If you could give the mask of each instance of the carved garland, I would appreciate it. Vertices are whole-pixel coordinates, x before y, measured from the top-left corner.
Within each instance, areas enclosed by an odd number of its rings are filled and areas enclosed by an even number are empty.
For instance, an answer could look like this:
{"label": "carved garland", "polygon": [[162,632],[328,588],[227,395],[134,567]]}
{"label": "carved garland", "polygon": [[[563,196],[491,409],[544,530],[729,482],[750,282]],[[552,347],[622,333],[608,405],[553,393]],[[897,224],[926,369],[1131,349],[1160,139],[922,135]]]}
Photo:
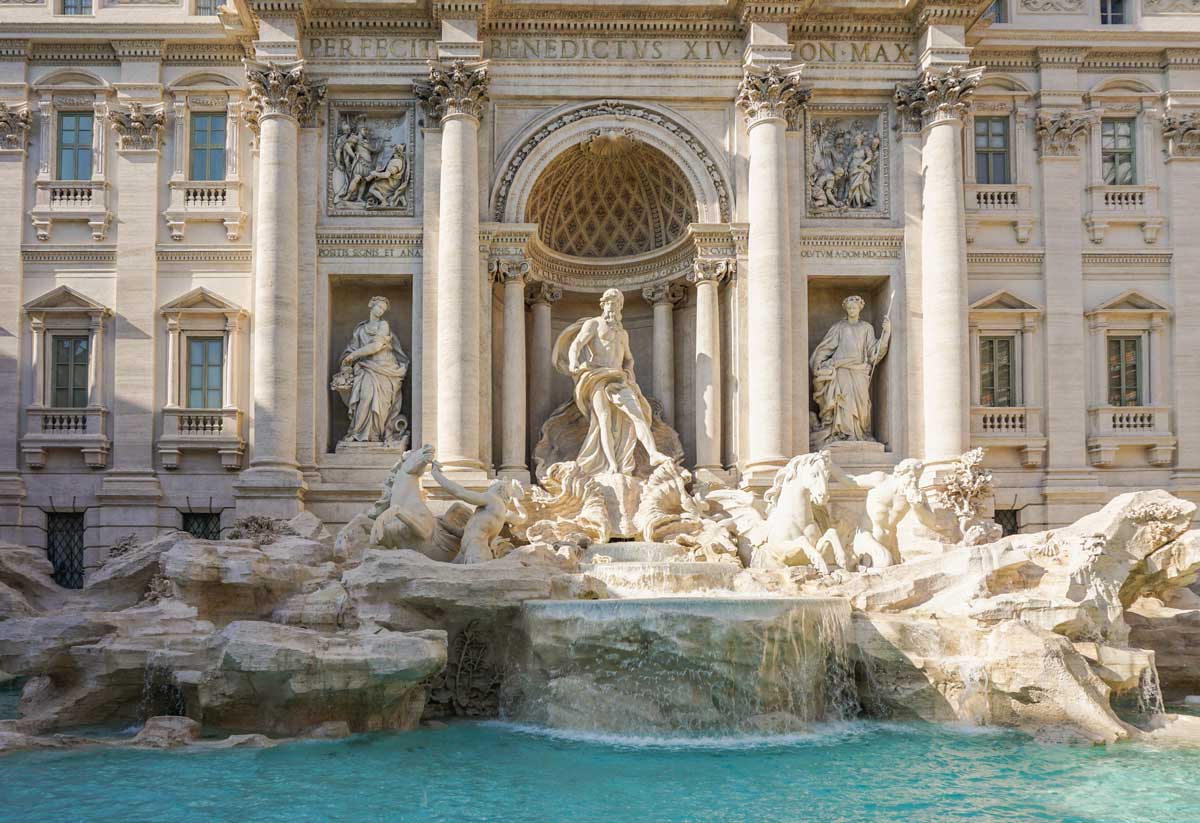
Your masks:
{"label": "carved garland", "polygon": [[10,109],[7,104],[0,103],[0,149],[15,150],[24,150],[27,146],[32,117],[27,109],[18,110]]}
{"label": "carved garland", "polygon": [[285,115],[304,123],[311,121],[324,97],[325,89],[323,84],[312,82],[305,72],[302,63],[264,64],[247,63],[247,80],[250,88],[246,121],[257,135],[259,121],[266,115]]}
{"label": "carved garland", "polygon": [[1079,152],[1079,138],[1087,132],[1093,119],[1085,112],[1071,111],[1062,111],[1055,113],[1040,111],[1037,118],[1036,130],[1043,156],[1076,156]]}
{"label": "carved garland", "polygon": [[414,82],[414,91],[430,117],[440,122],[450,117],[461,115],[479,119],[488,96],[489,74],[485,63],[469,63],[459,60],[447,65],[434,63],[430,66],[428,82]]}
{"label": "carved garland", "polygon": [[494,219],[502,223],[511,187],[522,164],[537,147],[560,129],[587,118],[609,116],[620,118],[634,118],[646,121],[665,129],[682,142],[694,153],[704,167],[717,194],[721,223],[732,220],[728,191],[718,165],[701,143],[687,128],[664,114],[627,102],[606,100],[598,103],[569,111],[542,127],[522,144],[513,156],[498,184]]}
{"label": "carved garland", "polygon": [[1163,135],[1168,142],[1168,155],[1172,157],[1182,156],[1191,157],[1200,157],[1200,111],[1194,111],[1184,114],[1177,115],[1169,111],[1164,115],[1162,123]]}
{"label": "carved garland", "polygon": [[1182,13],[1200,13],[1200,0],[1144,0],[1145,14]]}
{"label": "carved garland", "polygon": [[788,120],[798,108],[804,105],[811,97],[812,89],[799,85],[801,69],[794,68],[785,72],[775,63],[764,70],[752,67],[746,67],[735,102],[744,112],[749,127],[764,120],[777,118]]}
{"label": "carved garland", "polygon": [[108,118],[118,135],[118,150],[156,150],[161,146],[165,127],[165,113],[161,110],[150,112],[140,102],[131,102],[127,111],[110,111]]}
{"label": "carved garland", "polygon": [[917,80],[897,84],[894,94],[894,100],[901,117],[901,122],[909,126],[928,125],[946,120],[961,119],[969,110],[974,93],[983,75],[984,67],[966,68],[959,66],[953,66],[942,73],[928,68]]}
{"label": "carved garland", "polygon": [[1021,7],[1024,11],[1047,13],[1072,13],[1081,11],[1083,7],[1083,0],[1021,0]]}

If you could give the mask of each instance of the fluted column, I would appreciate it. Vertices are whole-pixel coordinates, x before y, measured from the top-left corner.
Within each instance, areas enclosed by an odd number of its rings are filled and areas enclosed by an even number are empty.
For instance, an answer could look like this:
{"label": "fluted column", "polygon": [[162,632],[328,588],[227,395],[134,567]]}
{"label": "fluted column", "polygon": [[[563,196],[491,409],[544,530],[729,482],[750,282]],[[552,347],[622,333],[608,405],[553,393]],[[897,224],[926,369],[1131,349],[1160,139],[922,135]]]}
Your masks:
{"label": "fluted column", "polygon": [[254,240],[255,282],[253,313],[253,442],[249,470],[243,474],[239,496],[267,498],[252,505],[255,510],[280,515],[296,514],[304,483],[297,466],[296,452],[298,316],[298,148],[300,122],[314,116],[325,89],[311,81],[301,63],[247,64],[247,77],[250,86],[248,120],[259,129],[258,197]]}
{"label": "fluted column", "polygon": [[449,64],[431,63],[428,83],[416,84],[416,91],[431,119],[440,123],[442,129],[437,266],[437,452],[439,461],[449,468],[482,473],[480,441],[480,370],[479,239],[478,132],[489,81],[486,64],[457,61]]}
{"label": "fluted column", "polygon": [[643,297],[651,304],[653,312],[653,332],[652,393],[662,406],[664,421],[671,426],[675,426],[675,396],[674,343],[673,310],[686,297],[686,288],[680,283],[674,282],[657,285],[643,289]]}
{"label": "fluted column", "polygon": [[720,284],[731,277],[736,268],[736,258],[716,259],[696,258],[690,278],[696,289],[695,376],[695,410],[696,428],[695,465],[697,477],[723,472],[721,441],[722,426],[721,339],[719,300]]}
{"label": "fluted column", "polygon": [[534,445],[540,437],[540,429],[552,412],[552,398],[549,386],[553,378],[552,357],[553,340],[552,329],[552,306],[562,298],[561,287],[542,281],[534,281],[526,289],[526,301],[530,308],[531,320],[530,344],[528,355],[529,386],[533,387],[529,395],[530,429]]}
{"label": "fluted column", "polygon": [[[32,537],[21,532],[22,512],[20,504],[25,492],[20,472],[18,443],[22,410],[22,363],[28,359],[35,370],[35,381],[41,381],[41,319],[34,323],[34,349],[23,358],[24,284],[20,238],[27,218],[25,208],[29,176],[26,172],[27,149],[33,117],[22,91],[20,98],[11,100],[11,105],[0,101],[0,201],[6,205],[0,212],[0,236],[7,239],[0,246],[0,305],[0,385],[7,387],[0,395],[0,527],[0,539],[22,544]],[[39,389],[33,399],[35,405],[41,405],[43,397]]]}
{"label": "fluted column", "polygon": [[791,377],[785,352],[792,346],[788,318],[791,295],[790,243],[785,131],[789,112],[806,101],[812,92],[799,85],[800,69],[783,70],[777,64],[765,69],[746,67],[736,102],[746,117],[749,139],[749,202],[748,325],[747,335],[749,408],[748,443],[744,480],[751,485],[766,485],[790,455]]}
{"label": "fluted column", "polygon": [[491,277],[503,287],[503,352],[501,382],[501,476],[527,481],[529,476],[526,462],[527,446],[527,416],[525,287],[530,267],[528,262],[497,259],[490,263]]}
{"label": "fluted column", "polygon": [[915,81],[897,85],[894,100],[904,116],[921,119],[923,139],[922,164],[923,183],[922,238],[923,257],[921,301],[923,318],[923,412],[925,460],[932,462],[950,460],[969,448],[969,359],[966,248],[963,189],[962,124],[983,71],[955,66],[945,70],[927,70]]}

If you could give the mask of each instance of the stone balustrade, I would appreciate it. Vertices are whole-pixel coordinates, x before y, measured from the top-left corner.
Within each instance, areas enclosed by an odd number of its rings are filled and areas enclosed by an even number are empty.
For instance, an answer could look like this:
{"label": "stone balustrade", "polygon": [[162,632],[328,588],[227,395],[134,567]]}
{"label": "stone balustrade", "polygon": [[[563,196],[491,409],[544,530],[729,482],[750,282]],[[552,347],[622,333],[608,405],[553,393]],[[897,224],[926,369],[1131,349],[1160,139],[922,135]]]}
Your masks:
{"label": "stone balustrade", "polygon": [[972,406],[971,410],[970,433],[972,447],[1011,447],[1019,449],[1022,465],[1028,468],[1040,468],[1047,446],[1047,440],[1042,429],[1042,408],[1029,406],[1003,407]]}
{"label": "stone balustrade", "polygon": [[965,187],[965,212],[967,237],[968,243],[974,243],[979,226],[990,224],[1011,225],[1019,243],[1028,243],[1035,220],[1035,216],[1031,204],[1031,187],[1027,184],[989,184],[967,183]]}
{"label": "stone balustrade", "polygon": [[87,223],[95,240],[104,240],[111,218],[108,200],[109,183],[102,180],[38,180],[36,184],[35,203],[31,216],[38,240],[49,241],[54,223],[64,221],[79,221]]}
{"label": "stone balustrade", "polygon": [[26,423],[26,433],[21,439],[21,451],[26,463],[31,468],[38,469],[46,467],[48,450],[58,449],[81,452],[86,466],[96,469],[105,467],[110,446],[110,442],[106,432],[107,409],[95,406],[79,408],[61,408],[38,406],[32,406],[25,409]]}
{"label": "stone balustrade", "polygon": [[157,451],[164,468],[170,470],[178,469],[182,451],[205,451],[218,453],[224,468],[230,471],[240,469],[245,448],[245,442],[242,433],[243,411],[235,408],[207,409],[175,408],[163,408],[163,434],[158,440]]}
{"label": "stone balustrade", "polygon": [[228,241],[239,240],[246,213],[241,204],[241,183],[237,180],[203,181],[172,180],[169,184],[170,190],[169,204],[165,212],[165,218],[173,240],[184,241],[186,224],[201,222],[218,222],[224,225]]}
{"label": "stone balustrade", "polygon": [[1091,464],[1098,467],[1107,467],[1115,464],[1118,449],[1125,446],[1145,448],[1147,458],[1151,465],[1162,467],[1172,465],[1177,440],[1170,427],[1170,408],[1166,406],[1095,406],[1088,410],[1088,453]]}
{"label": "stone balustrade", "polygon": [[1111,225],[1132,224],[1141,227],[1144,243],[1155,243],[1165,221],[1159,207],[1159,187],[1154,185],[1122,186],[1094,185],[1088,187],[1089,210],[1084,219],[1092,242],[1099,244],[1104,242],[1105,234]]}

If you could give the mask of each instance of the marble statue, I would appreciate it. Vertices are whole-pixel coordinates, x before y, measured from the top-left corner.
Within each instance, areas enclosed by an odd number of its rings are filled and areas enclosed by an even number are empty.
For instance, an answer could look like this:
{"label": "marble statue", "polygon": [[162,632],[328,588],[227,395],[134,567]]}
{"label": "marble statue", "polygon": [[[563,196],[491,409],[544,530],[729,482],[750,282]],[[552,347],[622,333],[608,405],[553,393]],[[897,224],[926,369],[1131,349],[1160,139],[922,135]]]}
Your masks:
{"label": "marble statue", "polygon": [[339,394],[348,409],[350,426],[341,443],[378,443],[401,448],[406,444],[407,420],[401,413],[401,393],[410,360],[384,318],[389,306],[387,298],[377,295],[369,301],[370,318],[358,324],[342,354],[340,368],[333,378],[331,388]]}
{"label": "marble statue", "polygon": [[861,297],[854,294],[841,302],[847,317],[834,323],[814,350],[810,358],[813,386],[813,398],[819,410],[814,431],[814,445],[819,446],[835,441],[872,441],[870,386],[875,368],[887,353],[891,335],[890,317],[884,316],[881,334],[877,340],[871,324],[859,318],[865,303]]}
{"label": "marble statue", "polygon": [[911,511],[923,525],[935,532],[941,532],[943,527],[937,518],[919,485],[924,465],[919,459],[903,459],[890,474],[881,471],[849,476],[832,462],[828,461],[832,477],[839,482],[867,490],[864,518],[854,537],[853,549],[856,554],[870,558],[870,565],[875,568],[890,566],[902,561],[897,530],[901,520]]}
{"label": "marble statue", "polygon": [[432,538],[437,520],[426,503],[420,480],[422,474],[433,461],[434,451],[432,446],[425,445],[420,448],[406,452],[389,473],[380,498],[369,515],[373,520],[370,543],[374,545],[395,549],[408,549],[420,551]]}
{"label": "marble statue", "polygon": [[516,481],[495,480],[484,492],[471,491],[445,476],[439,463],[433,461],[431,475],[438,484],[452,496],[462,502],[476,507],[463,528],[459,550],[454,559],[455,563],[479,563],[495,559],[501,555],[504,545],[499,535],[505,526],[514,492],[521,485]]}
{"label": "marble statue", "polygon": [[574,402],[588,423],[587,433],[575,461],[586,475],[605,474],[632,475],[636,464],[636,449],[640,445],[648,455],[652,467],[673,460],[657,447],[652,431],[652,408],[636,383],[633,358],[627,333],[622,325],[623,294],[617,289],[607,289],[601,299],[601,316],[579,320],[567,328],[556,343],[554,355],[555,368],[571,377],[575,383]]}
{"label": "marble statue", "polygon": [[401,143],[392,147],[389,157],[381,169],[370,172],[364,179],[366,188],[363,199],[367,208],[405,208],[408,204],[408,165],[405,155],[405,148]]}
{"label": "marble statue", "polygon": [[348,120],[343,120],[340,126],[334,149],[334,163],[344,174],[345,184],[335,196],[334,203],[362,200],[370,177],[375,170],[377,157],[385,150],[384,142],[373,137],[369,128],[364,124],[355,129]]}

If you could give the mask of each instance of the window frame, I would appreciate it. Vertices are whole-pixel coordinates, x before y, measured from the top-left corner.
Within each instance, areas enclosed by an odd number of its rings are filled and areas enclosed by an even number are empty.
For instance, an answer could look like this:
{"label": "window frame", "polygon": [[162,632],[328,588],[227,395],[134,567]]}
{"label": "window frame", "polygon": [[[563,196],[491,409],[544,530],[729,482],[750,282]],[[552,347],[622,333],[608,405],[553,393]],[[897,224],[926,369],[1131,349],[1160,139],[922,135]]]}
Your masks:
{"label": "window frame", "polygon": [[[93,336],[86,329],[75,331],[65,329],[53,330],[47,334],[48,356],[46,361],[49,378],[47,381],[48,407],[58,409],[87,409],[90,405],[90,383]],[[59,342],[65,340],[83,340],[85,347],[85,357],[82,364],[72,362],[69,366],[72,376],[67,387],[60,386],[58,377],[60,364],[58,360]],[[62,404],[58,402],[59,391],[66,391],[70,400],[74,401],[75,392],[83,392],[83,401],[80,405],[73,402]],[[82,371],[82,386],[74,386],[77,371]]]}
{"label": "window frame", "polygon": [[[975,175],[975,182],[980,185],[1010,185],[1014,184],[1013,163],[1013,126],[1011,114],[984,114],[973,116],[971,134]],[[989,146],[982,148],[978,147],[979,134],[978,129],[981,122],[990,124],[996,122],[1003,123],[1004,147],[1002,151]],[[991,179],[993,169],[991,158],[1002,153],[1004,158],[1004,181],[998,181]],[[987,159],[986,167],[989,179],[985,181],[979,179],[979,162],[981,155]],[[989,125],[984,136],[990,144],[993,135]]]}
{"label": "window frame", "polygon": [[[1131,17],[1132,4],[1124,0],[1099,0],[1098,5],[1099,23],[1104,26],[1127,25],[1132,22]],[[1119,14],[1120,20],[1111,19],[1114,14],[1113,5],[1119,7],[1116,13]]]}
{"label": "window frame", "polygon": [[[78,108],[57,110],[54,120],[55,141],[54,158],[54,179],[66,181],[90,181],[95,179],[96,127],[97,118],[94,110]],[[64,152],[67,148],[64,143],[64,122],[66,118],[85,117],[90,120],[91,126],[88,132],[90,139],[86,145],[77,142],[72,144],[69,149],[72,153],[74,163],[77,167],[81,156],[86,158],[88,168],[86,177],[76,173],[70,177],[65,176],[63,169]],[[79,135],[81,129],[75,128],[72,134]]]}
{"label": "window frame", "polygon": [[[95,16],[96,0],[55,0],[55,14],[59,16]],[[72,11],[67,10],[69,3],[77,3],[81,6],[86,4],[86,10]]]}
{"label": "window frame", "polygon": [[[182,407],[190,410],[203,411],[216,411],[226,407],[225,363],[227,340],[224,333],[214,331],[198,330],[183,333],[183,367],[181,393],[183,401]],[[217,405],[208,405],[208,394],[215,390],[208,386],[209,370],[215,366],[207,362],[207,353],[215,343],[219,357],[217,387],[218,401]],[[192,362],[193,343],[203,343],[205,351],[205,362],[199,366],[204,372],[203,387],[197,388],[192,385],[192,369],[196,366]],[[200,391],[204,397],[204,405],[192,405],[192,391]]]}
{"label": "window frame", "polygon": [[[1104,366],[1106,377],[1104,388],[1106,407],[1135,408],[1149,406],[1148,395],[1147,333],[1124,330],[1110,331],[1105,334],[1105,361]],[[1134,377],[1136,384],[1133,388],[1135,395],[1133,403],[1125,402],[1124,395],[1127,390],[1124,368],[1119,369],[1121,375],[1120,384],[1117,388],[1117,402],[1114,402],[1113,367],[1111,356],[1113,343],[1118,343],[1118,352],[1121,357],[1122,344],[1133,343],[1135,348]]]}
{"label": "window frame", "polygon": [[[202,109],[189,109],[187,117],[186,179],[195,182],[226,182],[230,172],[228,156],[229,148],[229,115],[226,109]],[[196,128],[197,118],[212,118],[220,117],[224,125],[221,131],[223,140],[219,146],[212,143],[206,143],[202,146],[196,146],[197,133]],[[205,153],[205,177],[195,176],[195,164],[198,150]],[[220,151],[219,176],[212,176],[212,153]],[[206,131],[211,140],[212,131],[211,127]]]}
{"label": "window frame", "polygon": [[[1140,186],[1139,161],[1139,143],[1137,135],[1139,123],[1137,116],[1101,116],[1099,127],[1100,178],[1103,185],[1112,186]],[[1105,173],[1105,162],[1108,155],[1118,158],[1128,154],[1131,179],[1126,182],[1118,182],[1116,172],[1119,167],[1114,161],[1114,179],[1109,181]],[[1105,149],[1105,127],[1113,125],[1113,139],[1115,143],[1120,137],[1116,130],[1119,125],[1127,125],[1129,130],[1128,138],[1131,146],[1126,150],[1115,146],[1110,149]]]}
{"label": "window frame", "polygon": [[[1019,333],[994,332],[985,334],[982,330],[979,336],[978,362],[976,366],[976,377],[978,385],[979,406],[990,408],[1021,408],[1019,387],[1021,382],[1020,376]],[[995,379],[996,370],[994,355],[992,365],[992,387],[993,403],[983,402],[987,388],[984,382],[984,351],[990,343],[994,352],[994,344],[1003,340],[1009,345],[1009,356],[1008,371],[1009,383],[1008,388],[1009,402],[1002,404],[994,402],[997,387]]]}
{"label": "window frame", "polygon": [[[219,17],[218,11],[222,4],[221,0],[195,0],[193,7],[193,13],[195,16],[210,17]],[[212,4],[211,11],[206,11],[202,10],[202,5],[207,2]]]}

